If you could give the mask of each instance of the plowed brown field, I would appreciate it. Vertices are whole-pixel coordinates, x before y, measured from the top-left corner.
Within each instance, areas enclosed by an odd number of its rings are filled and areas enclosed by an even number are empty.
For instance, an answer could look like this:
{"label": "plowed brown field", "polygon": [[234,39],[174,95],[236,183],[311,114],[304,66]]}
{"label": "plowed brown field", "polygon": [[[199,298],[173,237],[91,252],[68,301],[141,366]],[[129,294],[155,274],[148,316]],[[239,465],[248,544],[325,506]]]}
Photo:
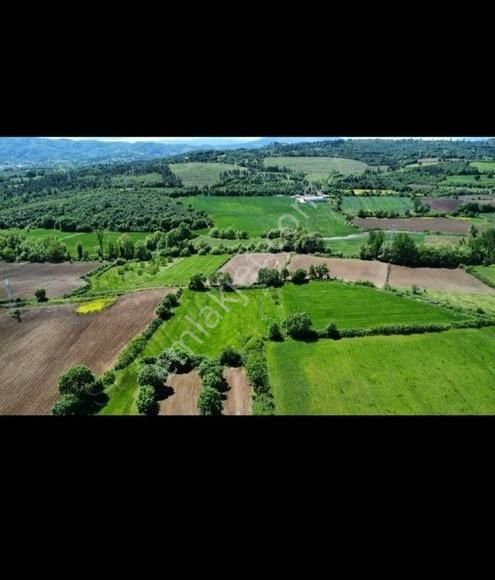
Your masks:
{"label": "plowed brown field", "polygon": [[85,364],[98,374],[112,367],[119,352],[130,339],[142,332],[154,316],[154,311],[165,291],[161,289],[135,293],[120,297],[114,305],[99,313],[82,316],[75,314],[75,305],[65,305],[37,307],[22,310],[20,323],[10,317],[7,310],[0,311],[0,414],[25,414],[30,415],[47,414],[58,397],[57,385],[59,376],[69,368],[77,364]]}
{"label": "plowed brown field", "polygon": [[71,263],[67,262],[58,264],[46,263],[10,263],[0,262],[0,300],[8,298],[7,283],[12,298],[32,298],[37,288],[44,288],[49,298],[59,297],[80,287],[85,283],[81,278],[102,264],[95,262],[77,262]]}
{"label": "plowed brown field", "polygon": [[360,228],[368,230],[373,229],[379,229],[391,231],[405,231],[420,232],[427,231],[458,234],[468,234],[470,227],[470,223],[464,220],[445,218],[409,218],[399,219],[377,218],[356,218],[352,220],[352,223]]}
{"label": "plowed brown field", "polygon": [[468,293],[474,293],[495,294],[495,290],[489,287],[473,276],[461,269],[431,268],[414,268],[392,265],[390,270],[389,283],[391,286],[411,288],[414,284],[420,288],[436,290],[456,291]]}
{"label": "plowed brown field", "polygon": [[258,271],[262,268],[269,268],[281,270],[290,258],[290,253],[251,253],[249,254],[240,254],[233,257],[219,270],[222,272],[227,272],[231,274],[235,286],[247,286],[257,283]]}
{"label": "plowed brown field", "polygon": [[224,371],[224,377],[228,383],[229,387],[225,394],[226,398],[223,403],[223,415],[251,415],[251,389],[247,380],[245,369],[241,367],[239,368],[226,368]]}
{"label": "plowed brown field", "polygon": [[326,264],[328,268],[331,277],[353,282],[360,280],[367,280],[379,287],[383,287],[386,282],[388,264],[377,261],[369,261],[357,259],[324,258],[307,255],[294,255],[288,266],[289,271],[293,271],[299,268],[309,270],[310,265]]}

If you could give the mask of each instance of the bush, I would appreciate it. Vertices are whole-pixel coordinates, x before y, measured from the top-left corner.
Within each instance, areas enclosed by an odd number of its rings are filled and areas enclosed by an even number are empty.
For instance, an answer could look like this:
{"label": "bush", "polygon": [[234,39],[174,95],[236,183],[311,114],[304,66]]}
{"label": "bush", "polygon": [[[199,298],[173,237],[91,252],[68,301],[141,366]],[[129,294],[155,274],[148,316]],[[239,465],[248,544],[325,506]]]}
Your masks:
{"label": "bush", "polygon": [[157,401],[156,394],[154,387],[149,385],[145,385],[140,387],[136,403],[137,408],[140,414],[145,415],[157,415],[159,410],[159,406]]}
{"label": "bush", "polygon": [[158,358],[160,364],[169,372],[181,374],[190,372],[198,363],[198,357],[194,356],[184,349],[180,348],[168,348],[161,353]]}
{"label": "bush", "polygon": [[189,289],[193,291],[204,291],[207,289],[205,284],[206,280],[206,278],[203,274],[197,273],[199,274],[194,274],[190,279],[188,286]]}
{"label": "bush", "polygon": [[59,380],[59,392],[63,395],[73,395],[79,398],[81,398],[88,394],[89,387],[95,382],[95,377],[88,367],[83,365],[79,365],[70,369],[61,376]]}
{"label": "bush", "polygon": [[222,402],[220,393],[216,389],[208,387],[204,387],[201,392],[198,401],[198,409],[201,415],[208,416],[216,416],[221,415],[222,407]]}
{"label": "bush", "polygon": [[145,365],[138,374],[137,381],[140,386],[149,385],[157,389],[162,387],[167,377],[167,372],[158,365]]}
{"label": "bush", "polygon": [[306,338],[311,334],[311,330],[312,322],[308,314],[304,312],[299,312],[291,315],[285,320],[283,325],[287,333],[293,338]]}
{"label": "bush", "polygon": [[268,339],[274,341],[279,341],[283,340],[283,337],[279,326],[278,323],[272,323],[269,328],[268,331]]}
{"label": "bush", "polygon": [[143,357],[142,362],[145,364],[155,364],[157,361],[157,357],[151,356],[145,356],[147,357]]}
{"label": "bush", "polygon": [[295,284],[304,284],[306,281],[306,272],[304,269],[300,268],[301,269],[298,269],[293,273],[291,277],[291,281]]}
{"label": "bush", "polygon": [[44,302],[48,300],[46,296],[46,290],[41,288],[39,289],[37,289],[34,294],[38,302],[40,303]]}
{"label": "bush", "polygon": [[261,268],[258,273],[258,283],[264,285],[268,287],[279,287],[283,285],[283,281],[278,270],[274,269],[266,268]]}
{"label": "bush", "polygon": [[237,352],[229,345],[222,353],[220,359],[220,363],[225,366],[238,367],[242,366],[242,356]]}
{"label": "bush", "polygon": [[267,393],[261,393],[263,394],[256,395],[253,400],[253,410],[252,408],[253,415],[261,416],[265,415],[274,415],[275,407],[273,399],[271,395]]}
{"label": "bush", "polygon": [[217,287],[225,291],[231,290],[233,285],[233,280],[231,274],[227,272],[216,272],[211,275],[209,279],[210,285]]}
{"label": "bush", "polygon": [[64,396],[52,406],[52,414],[57,416],[74,415],[78,415],[82,410],[84,406],[84,402],[76,395],[69,394]]}
{"label": "bush", "polygon": [[328,337],[328,338],[335,339],[339,339],[341,336],[339,331],[335,323],[331,323],[327,326],[326,331],[326,333]]}
{"label": "bush", "polygon": [[224,379],[221,373],[220,376],[216,373],[206,373],[202,378],[202,382],[203,388],[208,388],[215,389],[219,391],[222,391],[224,387]]}
{"label": "bush", "polygon": [[172,314],[170,307],[162,303],[160,304],[159,304],[155,311],[156,315],[162,320],[167,320],[171,318]]}
{"label": "bush", "polygon": [[220,379],[223,375],[223,370],[222,366],[218,360],[210,358],[204,358],[200,363],[197,368],[199,376],[202,378],[209,374],[216,374]]}
{"label": "bush", "polygon": [[115,381],[116,376],[114,371],[109,370],[104,373],[102,377],[102,381],[104,386],[108,386],[112,385]]}

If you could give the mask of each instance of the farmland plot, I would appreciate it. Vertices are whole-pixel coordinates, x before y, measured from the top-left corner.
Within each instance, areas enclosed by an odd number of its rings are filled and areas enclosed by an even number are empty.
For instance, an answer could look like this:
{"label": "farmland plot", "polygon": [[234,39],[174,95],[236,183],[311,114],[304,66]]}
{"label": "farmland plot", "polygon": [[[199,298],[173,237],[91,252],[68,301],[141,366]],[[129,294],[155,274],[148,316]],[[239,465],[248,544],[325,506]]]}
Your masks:
{"label": "farmland plot", "polygon": [[413,268],[409,267],[392,265],[390,270],[389,281],[389,285],[401,288],[410,288],[414,285],[420,288],[471,293],[490,294],[495,294],[495,290],[486,285],[475,277],[461,269],[433,268]]}
{"label": "farmland plot", "polygon": [[290,258],[290,253],[278,253],[274,254],[268,253],[253,253],[249,254],[239,254],[232,257],[219,271],[229,273],[232,277],[234,285],[239,286],[248,286],[256,283],[258,278],[258,273],[261,268],[268,268],[280,270],[285,266]]}
{"label": "farmland plot", "polygon": [[469,220],[445,218],[405,218],[399,219],[377,218],[355,218],[352,222],[354,225],[363,229],[373,229],[420,232],[425,231],[437,232],[456,234],[468,234],[471,225]]}

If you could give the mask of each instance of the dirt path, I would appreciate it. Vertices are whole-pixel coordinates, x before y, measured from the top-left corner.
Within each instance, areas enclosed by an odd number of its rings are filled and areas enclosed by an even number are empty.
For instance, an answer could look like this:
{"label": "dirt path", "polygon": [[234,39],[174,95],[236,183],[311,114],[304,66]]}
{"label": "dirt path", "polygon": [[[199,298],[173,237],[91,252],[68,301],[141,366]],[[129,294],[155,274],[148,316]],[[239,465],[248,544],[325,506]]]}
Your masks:
{"label": "dirt path", "polygon": [[166,384],[168,388],[167,397],[160,402],[160,415],[199,415],[197,404],[198,399],[202,386],[200,378],[196,370],[183,374],[172,374],[169,376]]}
{"label": "dirt path", "polygon": [[251,389],[248,383],[246,373],[244,367],[236,368],[229,367],[224,370],[224,377],[230,387],[225,394],[226,398],[223,403],[223,415],[251,415]]}

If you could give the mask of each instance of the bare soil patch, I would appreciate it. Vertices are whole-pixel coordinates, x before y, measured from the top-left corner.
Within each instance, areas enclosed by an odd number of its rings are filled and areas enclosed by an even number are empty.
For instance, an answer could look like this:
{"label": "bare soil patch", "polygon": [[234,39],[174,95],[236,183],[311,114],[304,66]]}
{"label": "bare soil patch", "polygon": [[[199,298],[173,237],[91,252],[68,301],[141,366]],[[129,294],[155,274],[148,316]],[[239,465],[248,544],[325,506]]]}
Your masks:
{"label": "bare soil patch", "polygon": [[377,261],[371,261],[355,259],[325,258],[307,255],[294,255],[288,266],[289,271],[293,271],[299,268],[309,270],[310,265],[326,264],[329,269],[330,277],[341,279],[345,281],[355,282],[361,280],[366,280],[371,282],[378,287],[383,287],[386,282],[388,264]]}
{"label": "bare soil patch", "polygon": [[244,367],[237,368],[229,367],[224,370],[224,377],[227,382],[229,387],[225,394],[226,398],[223,402],[223,415],[251,415],[251,389],[248,382]]}
{"label": "bare soil patch", "polygon": [[478,279],[461,269],[431,268],[415,268],[392,265],[390,270],[389,283],[391,286],[411,288],[414,284],[420,288],[436,290],[456,291],[470,293],[495,294],[495,290],[484,284]]}
{"label": "bare soil patch", "polygon": [[470,227],[470,223],[467,221],[442,217],[443,218],[409,218],[399,219],[377,218],[356,218],[351,222],[360,228],[368,230],[373,229],[379,229],[393,231],[407,231],[418,232],[427,231],[460,234],[465,234],[469,232]]}
{"label": "bare soil patch", "polygon": [[240,254],[232,257],[220,270],[222,272],[227,272],[231,274],[235,286],[249,286],[255,284],[258,278],[258,273],[261,268],[270,268],[280,270],[285,266],[290,258],[290,253],[260,253]]}
{"label": "bare soil patch", "polygon": [[8,298],[6,280],[13,298],[32,298],[36,289],[44,288],[49,298],[59,297],[80,287],[85,283],[80,277],[87,274],[102,264],[98,262],[66,262],[58,264],[46,263],[12,263],[0,262],[0,300]]}
{"label": "bare soil patch", "polygon": [[28,415],[49,414],[51,407],[58,398],[58,377],[75,364],[84,364],[99,374],[112,367],[121,349],[135,336],[141,333],[154,317],[154,311],[164,293],[163,289],[128,294],[119,298],[115,304],[102,312],[80,316],[75,313],[75,305],[59,305],[22,309],[20,323],[10,317],[6,308],[0,312],[0,414],[19,414]]}
{"label": "bare soil patch", "polygon": [[183,374],[173,374],[169,375],[166,385],[168,393],[166,398],[160,402],[160,415],[199,415],[197,404],[202,387],[201,380],[196,370],[192,370],[191,372]]}
{"label": "bare soil patch", "polygon": [[463,200],[449,197],[442,197],[438,198],[434,197],[424,197],[424,203],[428,205],[432,210],[442,212],[450,212],[454,211],[463,204]]}

